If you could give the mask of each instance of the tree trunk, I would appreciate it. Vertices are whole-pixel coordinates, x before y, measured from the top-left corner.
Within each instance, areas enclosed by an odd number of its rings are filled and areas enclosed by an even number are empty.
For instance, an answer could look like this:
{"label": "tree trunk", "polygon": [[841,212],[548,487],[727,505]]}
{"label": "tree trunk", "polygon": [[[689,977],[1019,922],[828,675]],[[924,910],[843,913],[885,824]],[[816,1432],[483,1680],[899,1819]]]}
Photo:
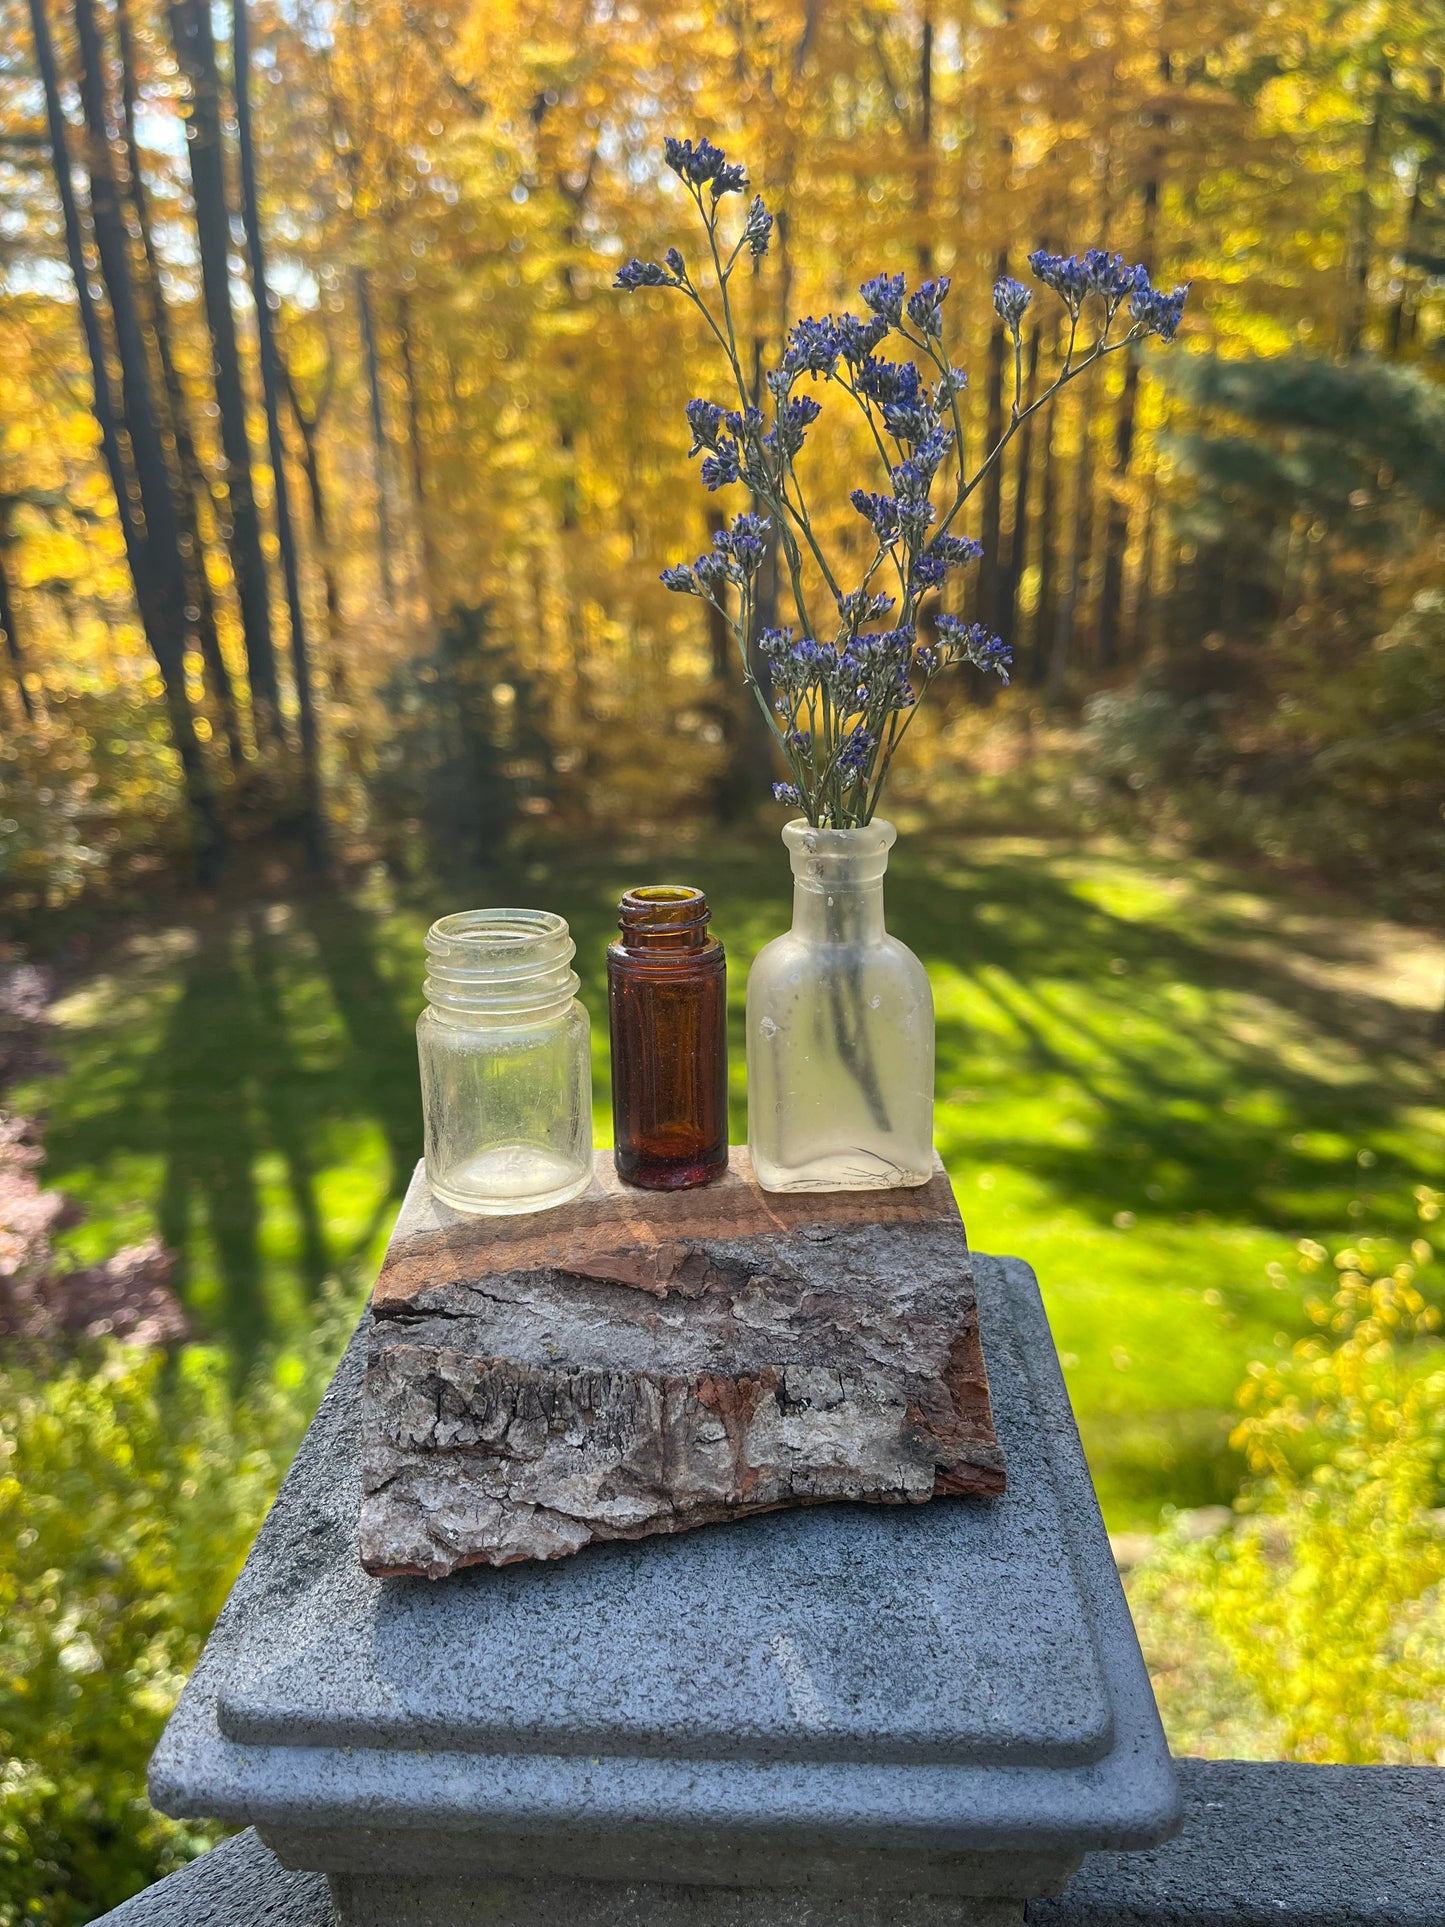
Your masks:
{"label": "tree trunk", "polygon": [[385,602],[391,607],[395,598],[393,554],[387,479],[386,438],[379,367],[368,277],[363,268],[355,269],[355,282],[362,343],[367,375],[374,462],[378,535],[378,548],[382,589]]}
{"label": "tree trunk", "polygon": [[[1000,556],[1003,459],[996,461],[984,478],[980,522],[980,539],[983,549],[977,581],[978,620],[992,630],[998,626],[1003,570]],[[986,375],[984,459],[996,448],[1002,436],[1004,423],[1003,399],[1006,335],[1002,322],[998,320],[990,335]],[[1008,253],[1001,250],[995,262],[996,277],[1007,273]]]}
{"label": "tree trunk", "polygon": [[242,214],[250,260],[277,531],[289,619],[293,675],[298,707],[302,776],[303,828],[308,860],[314,869],[325,867],[325,837],[319,766],[318,736],[296,544],[290,508],[284,445],[280,423],[280,380],[261,229],[249,100],[250,69],[248,0],[233,0],[233,74],[242,188]]}
{"label": "tree trunk", "polygon": [[334,560],[331,550],[328,512],[320,469],[319,448],[320,408],[306,412],[286,364],[278,355],[282,378],[286,387],[291,410],[301,438],[303,469],[306,476],[318,560],[323,580],[327,620],[328,654],[324,669],[332,696],[345,700],[348,693],[344,667],[339,653],[342,628],[342,611]]}
{"label": "tree trunk", "polygon": [[[24,652],[15,616],[5,554],[9,539],[0,541],[0,628],[4,632],[7,654],[25,718],[29,724],[37,718],[33,699],[26,685],[26,665]],[[3,533],[8,538],[8,529]]]}
{"label": "tree trunk", "polygon": [[[1130,513],[1127,488],[1134,446],[1140,364],[1138,351],[1127,351],[1124,381],[1115,423],[1114,455],[1105,527],[1103,575],[1099,612],[1099,662],[1102,669],[1112,669],[1120,658],[1119,635],[1123,605]],[[1157,156],[1155,168],[1144,185],[1140,261],[1153,272],[1162,160]],[[1169,79],[1167,58],[1163,78]]]}
{"label": "tree trunk", "polygon": [[[423,582],[428,607],[434,614],[438,571],[430,523],[418,376],[410,298],[404,290],[397,296],[397,320],[407,407],[408,443],[414,499],[422,554]],[[564,445],[570,441],[570,430],[563,429]]]}
{"label": "tree trunk", "polygon": [[1373,235],[1371,190],[1381,145],[1384,102],[1393,82],[1388,62],[1383,60],[1371,96],[1370,116],[1365,128],[1360,165],[1360,183],[1356,195],[1344,271],[1344,293],[1340,311],[1338,350],[1343,358],[1358,353],[1363,335]]}
{"label": "tree trunk", "polygon": [[1126,351],[1127,364],[1114,429],[1113,465],[1109,483],[1104,539],[1104,559],[1098,623],[1098,660],[1101,670],[1113,670],[1119,658],[1118,640],[1130,519],[1127,486],[1133,448],[1140,361],[1134,351]]}
{"label": "tree trunk", "polygon": [[1409,292],[1409,256],[1413,249],[1420,218],[1422,202],[1422,164],[1416,170],[1409,193],[1405,224],[1400,247],[1402,265],[1397,292],[1392,304],[1387,332],[1386,354],[1389,359],[1397,358],[1405,344],[1407,307]]}
{"label": "tree trunk", "polygon": [[1093,484],[1091,450],[1091,416],[1090,397],[1081,398],[1080,447],[1075,480],[1074,522],[1069,560],[1053,634],[1048,675],[1048,699],[1055,704],[1063,698],[1074,653],[1079,607],[1084,592],[1093,531]]}
{"label": "tree trunk", "polygon": [[175,58],[189,85],[186,133],[206,318],[210,337],[229,515],[226,531],[245,641],[255,735],[259,745],[269,745],[280,736],[279,690],[261,526],[255,499],[246,406],[229,275],[230,213],[226,191],[219,78],[208,0],[169,0],[168,17]]}
{"label": "tree trunk", "polygon": [[1046,680],[1056,619],[1059,470],[1055,447],[1055,426],[1058,409],[1056,404],[1041,412],[1043,443],[1038,542],[1039,568],[1039,586],[1029,667],[1029,680],[1035,686],[1042,686]]}
{"label": "tree trunk", "polygon": [[201,503],[209,503],[219,527],[224,519],[213,499],[191,432],[188,401],[175,363],[169,315],[153,233],[148,195],[142,170],[136,123],[137,92],[128,0],[117,0],[116,12],[120,57],[122,117],[129,176],[129,195],[143,248],[147,311],[180,472],[175,494],[190,601],[196,612],[193,628],[211,690],[221,717],[229,762],[234,775],[243,771],[244,757],[234,690],[221,647],[198,510]]}
{"label": "tree trunk", "polygon": [[1158,501],[1158,479],[1156,470],[1148,495],[1141,545],[1141,558],[1137,581],[1137,589],[1129,627],[1130,657],[1138,662],[1146,655],[1150,646],[1154,609],[1154,586],[1159,518]]}
{"label": "tree trunk", "polygon": [[[1017,633],[1017,608],[1019,587],[1027,565],[1034,417],[1029,413],[1020,428],[1016,446],[1013,526],[1006,557],[1001,564],[1001,584],[996,628],[1001,640],[1012,650]],[[1023,398],[1025,411],[1031,407],[1036,397],[1041,332],[1036,327],[1031,336]]]}
{"label": "tree trunk", "polygon": [[[103,328],[92,296],[53,45],[44,0],[28,0],[67,249],[93,380],[93,405],[146,638],[161,674],[172,741],[181,765],[199,876],[209,881],[223,854],[223,837],[185,688],[185,585],[163,452],[150,405],[148,374],[136,321],[125,242],[106,143],[92,144],[91,205],[103,275],[114,269],[118,278],[110,290],[126,408],[137,410],[136,432],[129,446],[135,472],[122,443]],[[82,93],[88,121],[98,108],[102,130],[106,119],[98,56],[98,38],[89,0],[77,0],[77,23],[82,47]]]}
{"label": "tree trunk", "polygon": [[933,196],[932,159],[934,56],[935,30],[931,7],[926,7],[921,25],[919,64],[919,105],[918,142],[920,153],[916,194],[919,238],[917,252],[920,275],[927,278],[932,272],[933,251],[928,236]]}

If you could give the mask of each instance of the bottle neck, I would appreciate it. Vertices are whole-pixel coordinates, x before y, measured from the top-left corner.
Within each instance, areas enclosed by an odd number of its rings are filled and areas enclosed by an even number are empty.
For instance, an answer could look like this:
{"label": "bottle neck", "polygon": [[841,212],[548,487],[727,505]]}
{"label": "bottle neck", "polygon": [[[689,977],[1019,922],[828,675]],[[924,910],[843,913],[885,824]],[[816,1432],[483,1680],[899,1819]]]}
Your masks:
{"label": "bottle neck", "polygon": [[570,963],[576,949],[564,919],[552,913],[510,909],[463,912],[440,919],[428,932],[425,994],[434,1019],[457,1026],[532,1025],[556,1018],[570,1007],[580,982]]}
{"label": "bottle neck", "polygon": [[830,944],[874,943],[886,935],[883,888],[889,850],[896,835],[891,825],[876,819],[858,830],[819,830],[802,823],[786,825],[783,835],[790,853],[794,877],[793,932],[809,942]]}
{"label": "bottle neck", "polygon": [[708,930],[712,913],[704,892],[688,885],[641,886],[624,894],[619,906],[619,937],[610,948],[609,955],[648,968],[686,967],[717,953],[720,947]]}
{"label": "bottle neck", "polygon": [[841,881],[819,886],[795,877],[792,926],[794,933],[816,943],[864,943],[880,940],[886,933],[882,877],[857,882]]}

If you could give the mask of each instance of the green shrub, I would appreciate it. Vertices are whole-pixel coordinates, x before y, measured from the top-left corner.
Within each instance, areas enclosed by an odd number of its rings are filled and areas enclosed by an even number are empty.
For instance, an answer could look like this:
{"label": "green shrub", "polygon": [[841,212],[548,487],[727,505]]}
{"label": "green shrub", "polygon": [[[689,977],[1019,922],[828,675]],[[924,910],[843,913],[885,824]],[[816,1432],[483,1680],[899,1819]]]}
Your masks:
{"label": "green shrub", "polygon": [[23,1366],[0,1370],[0,1927],[32,1922],[64,1927],[90,1919],[203,1849],[211,1835],[155,1814],[144,1795],[145,1764],[314,1407],[337,1334],[333,1317],[310,1358],[275,1361],[238,1395],[218,1354],[193,1347],[177,1356],[119,1348],[62,1366],[53,1377]]}
{"label": "green shrub", "polygon": [[[1311,1240],[1301,1242],[1298,1263],[1306,1274],[1332,1264],[1337,1275],[1331,1296],[1311,1302],[1312,1334],[1253,1366],[1238,1396],[1243,1415],[1233,1437],[1249,1470],[1229,1527],[1208,1541],[1190,1540],[1187,1520],[1176,1523],[1130,1580],[1130,1597],[1176,1751],[1249,1752],[1315,1761],[1445,1763],[1445,1519],[1438,1507],[1445,1442],[1445,1358],[1437,1336],[1440,1314],[1421,1291],[1420,1274],[1435,1258],[1423,1235],[1405,1253],[1366,1237],[1332,1255]],[[1426,1223],[1437,1218],[1443,1197],[1422,1185],[1415,1198]]]}

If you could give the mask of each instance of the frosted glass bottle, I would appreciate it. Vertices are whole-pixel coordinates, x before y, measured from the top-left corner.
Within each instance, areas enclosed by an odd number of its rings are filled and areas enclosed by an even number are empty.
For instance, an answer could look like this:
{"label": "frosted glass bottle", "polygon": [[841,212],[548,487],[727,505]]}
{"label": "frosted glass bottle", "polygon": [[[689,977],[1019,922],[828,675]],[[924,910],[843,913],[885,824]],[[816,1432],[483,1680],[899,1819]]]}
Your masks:
{"label": "frosted glass bottle", "polygon": [[923,1185],[933,1169],[934,1014],[928,975],[917,958],[884,928],[883,879],[896,831],[887,821],[876,819],[862,828],[826,831],[796,820],[782,830],[794,873],[794,924],[758,953],[748,979],[746,1020],[750,1154],[758,1182],[769,1191],[830,1191]]}
{"label": "frosted glass bottle", "polygon": [[552,913],[517,908],[461,912],[436,921],[427,934],[426,1008],[417,1025],[425,1131],[425,1169],[435,1197],[462,1212],[510,1216],[564,1203],[587,1188],[592,1172],[590,1027],[586,1011],[575,997],[579,979],[570,966],[575,950],[565,919]]}

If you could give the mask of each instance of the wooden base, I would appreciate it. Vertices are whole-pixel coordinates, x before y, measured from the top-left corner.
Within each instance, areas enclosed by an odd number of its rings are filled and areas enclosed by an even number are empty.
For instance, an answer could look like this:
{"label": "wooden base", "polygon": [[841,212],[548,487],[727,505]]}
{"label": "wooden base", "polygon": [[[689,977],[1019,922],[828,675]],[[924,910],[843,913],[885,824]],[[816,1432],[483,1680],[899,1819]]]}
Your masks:
{"label": "wooden base", "polygon": [[441,1576],[462,1566],[565,1556],[592,1541],[666,1533],[779,1507],[845,1500],[915,1504],[936,1496],[1003,1491],[1004,1467],[991,1416],[966,1239],[945,1173],[916,1189],[832,1194],[766,1194],[755,1184],[745,1150],[733,1149],[727,1175],[702,1189],[658,1194],[622,1186],[604,1150],[591,1189],[574,1202],[533,1218],[466,1219],[433,1201],[418,1168],[378,1281],[363,1403],[362,1562],[371,1573]]}

